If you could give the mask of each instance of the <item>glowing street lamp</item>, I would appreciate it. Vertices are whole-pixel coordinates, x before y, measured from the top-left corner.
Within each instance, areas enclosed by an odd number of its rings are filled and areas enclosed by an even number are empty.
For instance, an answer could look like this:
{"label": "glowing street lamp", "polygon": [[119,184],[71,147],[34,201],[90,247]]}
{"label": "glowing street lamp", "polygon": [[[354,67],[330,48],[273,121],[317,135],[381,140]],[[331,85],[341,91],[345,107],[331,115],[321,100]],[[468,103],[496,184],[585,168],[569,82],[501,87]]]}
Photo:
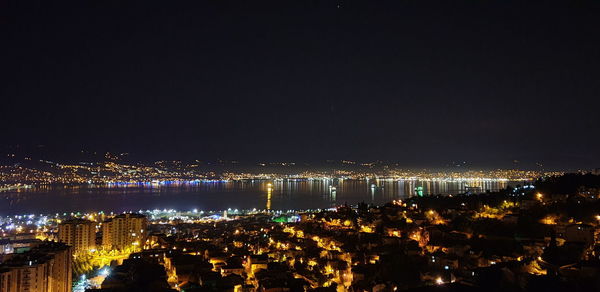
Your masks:
{"label": "glowing street lamp", "polygon": [[105,268],[101,270],[100,275],[105,276],[105,277],[109,275],[110,273],[110,272],[109,268]]}

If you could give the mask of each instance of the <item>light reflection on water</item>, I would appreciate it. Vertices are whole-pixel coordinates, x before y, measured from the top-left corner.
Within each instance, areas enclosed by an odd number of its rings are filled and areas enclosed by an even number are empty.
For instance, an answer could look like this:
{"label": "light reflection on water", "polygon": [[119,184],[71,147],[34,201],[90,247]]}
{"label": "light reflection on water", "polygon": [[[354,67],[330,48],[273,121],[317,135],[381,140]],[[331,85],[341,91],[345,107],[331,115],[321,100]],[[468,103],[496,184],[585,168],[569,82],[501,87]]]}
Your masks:
{"label": "light reflection on water", "polygon": [[[494,191],[519,184],[524,182],[490,181],[474,181],[464,182],[405,180],[335,180],[304,180],[300,181],[282,180],[273,181],[261,180],[253,180],[218,182],[205,182],[189,184],[181,183],[157,185],[93,186],[89,185],[75,186],[48,186],[0,193],[0,215],[29,214],[81,211],[113,211],[118,212],[145,209],[164,209],[191,210],[195,208],[202,210],[245,209],[272,209],[279,210],[327,208],[345,203],[354,204],[361,202],[380,204],[396,199],[400,199],[417,195],[416,188],[421,187],[423,194],[456,194],[468,192],[479,193],[489,190]],[[272,184],[270,192],[268,184]]]}

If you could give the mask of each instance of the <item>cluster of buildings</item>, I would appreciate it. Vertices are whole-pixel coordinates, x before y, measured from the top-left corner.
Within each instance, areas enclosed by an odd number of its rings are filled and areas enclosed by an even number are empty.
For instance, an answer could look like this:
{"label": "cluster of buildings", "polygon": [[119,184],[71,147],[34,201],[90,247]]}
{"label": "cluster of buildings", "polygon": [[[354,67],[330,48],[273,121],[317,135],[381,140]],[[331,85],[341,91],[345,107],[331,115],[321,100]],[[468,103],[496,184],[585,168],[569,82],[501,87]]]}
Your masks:
{"label": "cluster of buildings", "polygon": [[[132,213],[125,213],[107,219],[100,224],[97,222],[85,219],[75,218],[63,221],[58,224],[58,241],[71,246],[76,254],[92,253],[101,248],[107,250],[121,250],[133,246],[139,246],[144,244],[146,238],[148,221],[144,215]],[[97,240],[97,232],[101,229],[101,240]]]}
{"label": "cluster of buildings", "polygon": [[[600,274],[600,217],[585,222],[539,219],[528,214],[548,207],[551,199],[540,199],[537,193],[516,198],[507,193],[479,196],[429,197],[403,201],[395,201],[380,207],[363,204],[310,213],[246,214],[216,218],[210,221],[178,216],[148,219],[138,214],[121,214],[103,222],[102,243],[105,248],[122,248],[139,242],[142,246],[119,265],[114,265],[100,286],[88,291],[130,291],[136,289],[159,291],[301,291],[419,291],[425,287],[451,287],[463,291],[501,288],[516,291],[529,291],[554,285],[592,285]],[[61,226],[76,230],[80,220],[64,221]],[[134,236],[146,221],[144,239]],[[120,235],[120,239],[113,239],[116,235],[103,236],[106,231]],[[81,232],[81,238],[88,236],[87,232]]]}
{"label": "cluster of buildings", "polygon": [[[550,210],[567,210],[567,200],[553,202],[539,198],[539,194],[531,192],[518,197],[503,193],[473,196],[424,197],[392,202],[383,206],[341,206],[335,209],[306,213],[241,215],[209,222],[177,219],[150,221],[147,240],[142,251],[130,254],[122,266],[116,266],[97,291],[121,291],[141,284],[133,280],[153,276],[156,285],[165,291],[418,291],[439,288],[455,289],[459,291],[482,290],[534,291],[556,287],[583,287],[590,289],[597,286],[600,273],[600,216],[576,218],[565,221],[548,221],[543,216]],[[589,194],[587,203],[594,204],[600,202]],[[144,271],[141,266],[155,267]]]}
{"label": "cluster of buildings", "polygon": [[[71,291],[73,283],[73,260],[80,256],[96,253],[98,248],[108,251],[130,248],[145,242],[146,238],[147,219],[144,215],[126,213],[109,218],[100,223],[80,218],[75,218],[62,221],[57,225],[56,236],[51,240],[40,240],[35,233],[18,233],[0,238],[0,292],[66,292]],[[96,232],[101,225],[101,233]],[[98,238],[97,234],[102,234]]]}
{"label": "cluster of buildings", "polygon": [[0,291],[5,292],[66,292],[71,291],[72,283],[72,249],[68,245],[54,242],[46,242],[31,240],[27,242],[16,238],[15,243],[21,246],[20,252],[13,252],[14,250],[5,250],[4,254],[0,255],[1,260],[0,267]]}
{"label": "cluster of buildings", "polygon": [[[112,215],[102,214],[64,214],[64,218],[14,217],[44,225],[38,230],[11,228],[0,240],[0,291],[71,291],[72,276],[101,274],[100,280],[86,291],[108,292],[133,291],[230,291],[234,292],[291,291],[436,291],[440,289],[463,291],[537,291],[550,289],[592,291],[600,286],[600,190],[597,186],[578,188],[566,195],[556,192],[544,194],[534,186],[528,185],[500,192],[475,195],[426,196],[393,201],[381,206],[362,204],[309,212],[225,212],[221,215],[169,210]],[[87,270],[83,268],[85,261],[93,262]]]}
{"label": "cluster of buildings", "polygon": [[198,171],[193,168],[187,168],[183,166],[175,165],[164,165],[158,162],[151,164],[137,164],[112,161],[100,162],[82,162],[75,164],[60,163],[51,161],[41,160],[37,162],[18,163],[11,165],[0,166],[0,182],[7,186],[13,186],[17,184],[32,185],[75,184],[97,184],[118,183],[149,182],[154,180],[169,181],[182,181],[194,179],[205,179],[208,177],[214,177],[214,173],[202,171]]}

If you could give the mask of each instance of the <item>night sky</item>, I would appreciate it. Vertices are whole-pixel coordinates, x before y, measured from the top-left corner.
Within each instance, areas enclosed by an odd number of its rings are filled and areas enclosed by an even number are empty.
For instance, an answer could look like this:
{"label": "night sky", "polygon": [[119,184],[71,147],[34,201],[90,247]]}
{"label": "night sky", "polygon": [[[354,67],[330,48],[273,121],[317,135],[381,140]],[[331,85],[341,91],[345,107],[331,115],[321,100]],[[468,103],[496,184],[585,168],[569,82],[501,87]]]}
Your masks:
{"label": "night sky", "polygon": [[320,161],[328,159],[375,160],[395,161],[410,167],[443,166],[457,160],[478,167],[532,167],[541,162],[545,168],[600,168],[600,1],[460,1],[395,0],[391,1],[330,1],[326,0],[228,1],[17,1],[0,3],[0,71],[1,85],[0,144],[5,145],[48,145],[63,153],[92,150],[130,153],[141,159],[234,159],[244,161]]}

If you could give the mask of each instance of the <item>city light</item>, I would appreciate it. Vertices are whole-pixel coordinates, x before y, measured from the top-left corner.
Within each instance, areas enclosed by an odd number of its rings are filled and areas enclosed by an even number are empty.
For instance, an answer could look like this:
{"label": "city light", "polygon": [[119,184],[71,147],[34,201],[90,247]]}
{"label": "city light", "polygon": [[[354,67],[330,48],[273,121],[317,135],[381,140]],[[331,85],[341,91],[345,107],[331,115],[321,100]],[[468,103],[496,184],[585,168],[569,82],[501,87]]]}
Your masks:
{"label": "city light", "polygon": [[100,275],[105,276],[105,277],[109,275],[110,273],[110,269],[108,268],[103,268],[100,273]]}

